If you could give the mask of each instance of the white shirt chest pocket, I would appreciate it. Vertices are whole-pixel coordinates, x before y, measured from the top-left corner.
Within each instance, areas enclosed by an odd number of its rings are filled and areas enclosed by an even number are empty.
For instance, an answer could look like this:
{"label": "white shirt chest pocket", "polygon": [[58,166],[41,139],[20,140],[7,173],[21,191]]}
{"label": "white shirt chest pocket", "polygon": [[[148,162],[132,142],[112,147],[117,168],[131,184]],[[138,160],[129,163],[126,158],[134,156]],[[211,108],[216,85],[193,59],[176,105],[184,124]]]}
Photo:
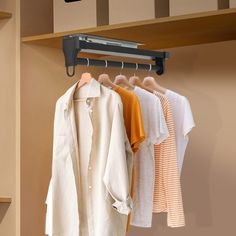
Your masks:
{"label": "white shirt chest pocket", "polygon": [[57,135],[56,137],[55,135],[54,142],[53,159],[57,161],[66,161],[70,156],[70,152],[67,137],[66,135]]}

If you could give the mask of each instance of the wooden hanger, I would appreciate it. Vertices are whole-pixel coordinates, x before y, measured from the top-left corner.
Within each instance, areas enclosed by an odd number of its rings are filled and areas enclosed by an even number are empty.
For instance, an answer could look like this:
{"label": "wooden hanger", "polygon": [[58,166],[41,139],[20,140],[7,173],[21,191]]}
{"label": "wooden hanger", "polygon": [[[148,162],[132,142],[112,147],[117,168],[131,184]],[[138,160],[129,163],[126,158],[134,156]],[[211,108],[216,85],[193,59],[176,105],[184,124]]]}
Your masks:
{"label": "wooden hanger", "polygon": [[78,84],[76,88],[76,91],[75,91],[73,100],[76,101],[83,101],[86,99],[84,98],[76,98],[79,96],[78,93],[80,88],[86,84],[90,83],[93,78],[91,74],[87,72],[86,72],[82,74]]}
{"label": "wooden hanger", "polygon": [[99,83],[105,86],[110,88],[115,89],[116,85],[112,83],[108,74],[101,74],[100,76],[99,74],[98,81]]}
{"label": "wooden hanger", "polygon": [[[86,72],[82,74],[79,82],[77,86],[77,89],[81,88],[83,85],[90,83],[90,82],[92,79],[93,78],[91,74],[87,72]],[[87,67],[89,67],[90,62],[88,57],[87,59]]]}
{"label": "wooden hanger", "polygon": [[130,83],[129,82],[126,76],[121,74],[119,76],[118,74],[115,78],[114,84],[118,85],[122,84],[124,85],[129,89],[133,90],[134,88],[134,86]]}
{"label": "wooden hanger", "polygon": [[153,77],[149,76],[147,77],[145,77],[143,81],[143,85],[144,85],[155,90],[155,91],[159,92],[163,94],[165,94],[167,89],[159,85]]}
{"label": "wooden hanger", "polygon": [[142,83],[139,77],[137,76],[131,76],[129,80],[130,84],[134,85],[146,90],[147,91],[151,93],[155,92],[154,91],[153,89],[149,88],[143,84]]}
{"label": "wooden hanger", "polygon": [[92,79],[92,75],[90,73],[86,72],[84,73],[83,73],[81,77],[77,87],[78,89],[82,87],[84,85],[88,83],[90,83],[90,82]]}

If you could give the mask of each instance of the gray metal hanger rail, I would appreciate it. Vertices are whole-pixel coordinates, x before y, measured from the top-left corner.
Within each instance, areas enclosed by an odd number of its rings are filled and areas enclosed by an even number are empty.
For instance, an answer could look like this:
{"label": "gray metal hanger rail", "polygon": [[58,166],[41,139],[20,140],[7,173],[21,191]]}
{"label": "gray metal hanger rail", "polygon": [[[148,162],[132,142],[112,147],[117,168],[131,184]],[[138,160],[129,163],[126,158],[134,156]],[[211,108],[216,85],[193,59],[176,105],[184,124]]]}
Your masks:
{"label": "gray metal hanger rail", "polygon": [[[72,77],[75,73],[75,66],[78,65],[114,67],[126,68],[140,70],[155,70],[158,75],[164,74],[165,65],[165,61],[169,56],[169,52],[164,52],[151,50],[137,49],[139,43],[124,41],[116,40],[105,38],[93,36],[83,35],[71,35],[63,37],[63,49],[65,60],[66,71],[68,76]],[[149,60],[154,61],[154,65],[150,64],[146,64],[125,62],[105,60],[90,59],[84,58],[79,58],[78,55],[80,52],[84,52],[89,53],[106,55],[115,56],[126,57]],[[70,73],[70,68],[72,68],[72,72]]]}

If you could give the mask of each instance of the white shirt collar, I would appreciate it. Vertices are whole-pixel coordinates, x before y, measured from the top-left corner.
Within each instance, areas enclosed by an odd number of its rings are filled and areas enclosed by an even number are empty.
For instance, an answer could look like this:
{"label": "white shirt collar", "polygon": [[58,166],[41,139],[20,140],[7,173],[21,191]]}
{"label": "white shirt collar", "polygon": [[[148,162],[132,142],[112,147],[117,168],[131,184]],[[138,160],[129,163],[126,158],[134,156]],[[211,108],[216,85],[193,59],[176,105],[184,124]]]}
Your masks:
{"label": "white shirt collar", "polygon": [[[87,93],[87,98],[91,98],[100,97],[101,95],[101,87],[100,83],[93,78],[89,84],[88,95]],[[74,94],[76,90],[77,86],[79,82],[78,80],[74,85],[67,90],[63,97],[64,106],[64,110],[68,110],[71,103],[73,99]]]}

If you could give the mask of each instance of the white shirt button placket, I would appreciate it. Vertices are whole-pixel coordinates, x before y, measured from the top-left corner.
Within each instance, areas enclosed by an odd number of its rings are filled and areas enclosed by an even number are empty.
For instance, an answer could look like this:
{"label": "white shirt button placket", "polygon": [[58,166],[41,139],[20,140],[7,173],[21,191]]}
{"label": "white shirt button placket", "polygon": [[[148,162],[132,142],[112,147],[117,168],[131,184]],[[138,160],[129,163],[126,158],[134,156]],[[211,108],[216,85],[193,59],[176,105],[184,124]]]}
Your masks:
{"label": "white shirt button placket", "polygon": [[87,98],[86,101],[86,102],[88,109],[90,120],[92,128],[91,137],[91,147],[89,159],[88,168],[88,202],[89,200],[88,209],[88,225],[89,235],[92,235],[93,233],[92,231],[93,227],[93,223],[92,219],[93,214],[92,209],[92,188],[93,190],[92,183],[92,168],[91,164],[93,140],[93,121],[92,116],[93,111],[91,98]]}

